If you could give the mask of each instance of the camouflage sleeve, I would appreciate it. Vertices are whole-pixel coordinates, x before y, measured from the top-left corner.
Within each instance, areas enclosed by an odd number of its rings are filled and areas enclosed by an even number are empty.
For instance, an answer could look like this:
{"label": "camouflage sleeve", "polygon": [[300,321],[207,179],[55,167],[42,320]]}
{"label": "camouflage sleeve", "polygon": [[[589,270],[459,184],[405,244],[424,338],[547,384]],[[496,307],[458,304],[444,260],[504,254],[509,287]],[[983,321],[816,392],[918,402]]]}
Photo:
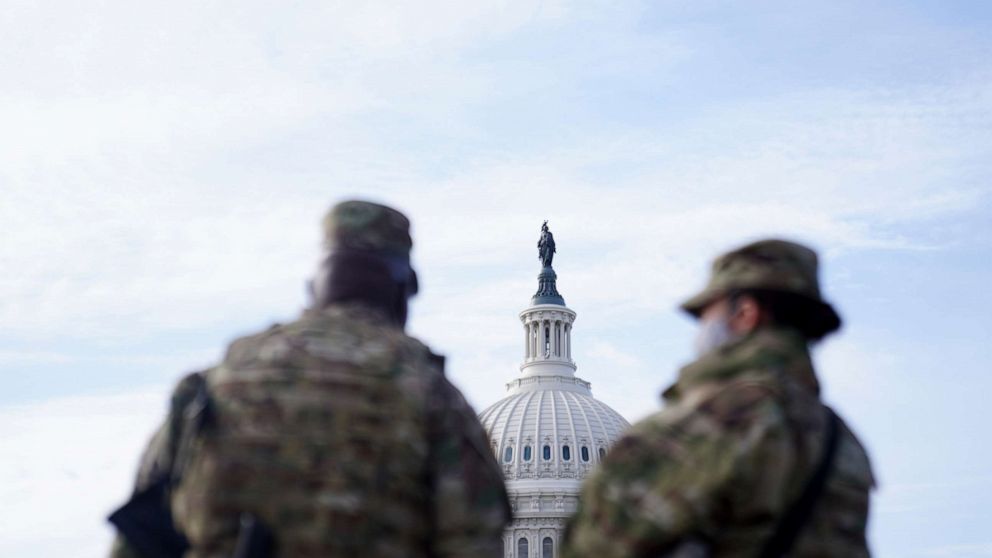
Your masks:
{"label": "camouflage sleeve", "polygon": [[455,387],[442,376],[437,384],[432,402],[431,439],[431,465],[434,496],[433,521],[433,556],[497,557],[502,555],[502,532],[510,518],[510,509],[501,472],[488,446],[487,437],[474,411]]}
{"label": "camouflage sleeve", "polygon": [[[189,374],[182,379],[172,393],[168,415],[153,435],[140,458],[133,493],[141,491],[163,475],[171,472],[177,452],[184,410],[194,398],[204,380],[202,373],[195,372]],[[129,546],[124,538],[117,534],[113,543],[109,556],[113,558],[140,558],[141,555]]]}
{"label": "camouflage sleeve", "polygon": [[789,456],[780,409],[764,389],[743,387],[718,394],[693,409],[679,408],[667,409],[635,425],[615,445],[598,470],[584,485],[578,511],[569,522],[562,551],[563,558],[594,556],[598,558],[642,556],[706,556],[705,541],[712,539],[726,514],[736,512],[737,503],[757,494],[764,501],[752,502],[753,507],[772,507],[767,503],[781,501],[780,481],[786,474],[787,458],[775,463],[777,456]]}
{"label": "camouflage sleeve", "polygon": [[[139,462],[137,477],[132,493],[137,493],[148,486],[156,477],[158,471],[162,470],[166,463],[171,463],[173,457],[169,453],[169,445],[167,441],[169,434],[169,422],[168,420],[157,429],[143,453]],[[143,558],[140,554],[131,547],[123,536],[116,534],[109,556],[113,558]]]}

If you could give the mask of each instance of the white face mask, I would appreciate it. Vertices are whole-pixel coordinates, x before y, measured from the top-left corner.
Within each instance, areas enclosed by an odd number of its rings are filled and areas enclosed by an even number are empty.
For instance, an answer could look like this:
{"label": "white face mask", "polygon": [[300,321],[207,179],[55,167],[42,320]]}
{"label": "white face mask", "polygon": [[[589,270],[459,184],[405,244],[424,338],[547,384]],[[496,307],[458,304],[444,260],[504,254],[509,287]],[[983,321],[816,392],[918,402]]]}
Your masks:
{"label": "white face mask", "polygon": [[734,340],[738,337],[731,329],[727,318],[720,315],[720,317],[708,319],[700,322],[696,337],[694,341],[694,347],[696,351],[696,356],[701,357],[722,346]]}

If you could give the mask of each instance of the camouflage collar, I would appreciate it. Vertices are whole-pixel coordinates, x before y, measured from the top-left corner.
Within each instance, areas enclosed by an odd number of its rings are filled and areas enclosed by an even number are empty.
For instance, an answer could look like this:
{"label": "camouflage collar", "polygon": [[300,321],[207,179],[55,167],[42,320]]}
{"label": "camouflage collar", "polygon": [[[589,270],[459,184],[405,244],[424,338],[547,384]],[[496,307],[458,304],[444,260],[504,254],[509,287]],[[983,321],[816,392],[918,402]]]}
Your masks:
{"label": "camouflage collar", "polygon": [[329,304],[323,307],[312,307],[305,310],[303,316],[314,318],[323,316],[328,317],[332,316],[352,320],[357,320],[376,323],[384,326],[397,327],[383,309],[374,306],[360,301],[348,301],[344,302],[337,302]]}
{"label": "camouflage collar", "polygon": [[814,392],[819,394],[819,385],[814,372],[806,340],[801,334],[791,329],[779,328],[762,328],[736,341],[705,355],[681,369],[677,382],[662,392],[662,397],[667,402],[675,402],[687,392],[703,384],[729,380],[744,374],[767,374],[772,381],[777,381],[775,371],[783,372]]}

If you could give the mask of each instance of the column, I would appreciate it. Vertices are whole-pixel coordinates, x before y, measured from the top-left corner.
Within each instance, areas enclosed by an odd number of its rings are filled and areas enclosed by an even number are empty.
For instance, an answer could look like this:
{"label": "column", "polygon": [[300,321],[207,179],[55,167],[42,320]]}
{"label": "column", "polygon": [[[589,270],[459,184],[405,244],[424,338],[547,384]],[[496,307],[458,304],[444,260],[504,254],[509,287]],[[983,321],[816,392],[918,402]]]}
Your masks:
{"label": "column", "polygon": [[551,328],[551,324],[549,320],[541,320],[541,358],[544,358],[544,355],[548,354],[548,347],[552,340],[547,337]]}
{"label": "column", "polygon": [[570,339],[571,329],[570,324],[565,324],[565,339],[566,349],[565,356],[566,360],[571,360],[571,337]]}
{"label": "column", "polygon": [[530,355],[530,337],[529,333],[530,331],[529,324],[524,323],[525,339],[525,363],[529,359]]}
{"label": "column", "polygon": [[554,328],[555,323],[553,319],[548,321],[548,329],[549,337],[548,348],[549,358],[554,358],[555,347]]}
{"label": "column", "polygon": [[534,357],[537,359],[541,358],[543,354],[541,349],[542,345],[543,328],[541,321],[534,321],[533,324],[535,329],[534,331],[535,335],[534,340]]}
{"label": "column", "polygon": [[529,324],[530,327],[531,359],[537,358],[538,354],[537,346],[538,344],[538,333],[537,326],[536,322],[532,321]]}

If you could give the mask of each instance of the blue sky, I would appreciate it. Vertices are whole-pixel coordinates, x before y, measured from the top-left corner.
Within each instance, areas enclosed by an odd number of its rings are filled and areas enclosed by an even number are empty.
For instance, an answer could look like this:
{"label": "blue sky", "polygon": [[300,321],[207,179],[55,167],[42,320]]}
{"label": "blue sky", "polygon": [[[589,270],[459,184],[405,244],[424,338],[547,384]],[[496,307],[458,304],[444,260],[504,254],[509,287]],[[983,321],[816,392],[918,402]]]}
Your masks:
{"label": "blue sky", "polygon": [[539,224],[547,218],[557,238],[559,287],[577,316],[574,357],[596,395],[633,421],[658,408],[658,393],[691,356],[692,323],[674,310],[678,302],[701,285],[713,255],[748,240],[774,234],[802,240],[821,250],[825,291],[846,320],[845,330],[815,350],[826,399],[849,419],[870,450],[880,483],[871,517],[871,546],[879,557],[992,557],[992,453],[987,443],[992,275],[992,4],[984,2],[495,2],[342,3],[176,2],[154,7],[110,0],[93,4],[7,2],[0,17],[0,265],[0,370],[6,386],[0,394],[0,499],[22,503],[0,511],[0,553],[4,556],[100,556],[110,540],[101,518],[126,495],[139,449],[164,412],[169,388],[182,372],[215,363],[228,340],[299,313],[319,248],[319,218],[335,200],[359,195],[403,208],[413,221],[422,292],[413,304],[411,330],[449,357],[449,373],[479,410],[498,399],[521,358],[519,312],[536,287]]}

